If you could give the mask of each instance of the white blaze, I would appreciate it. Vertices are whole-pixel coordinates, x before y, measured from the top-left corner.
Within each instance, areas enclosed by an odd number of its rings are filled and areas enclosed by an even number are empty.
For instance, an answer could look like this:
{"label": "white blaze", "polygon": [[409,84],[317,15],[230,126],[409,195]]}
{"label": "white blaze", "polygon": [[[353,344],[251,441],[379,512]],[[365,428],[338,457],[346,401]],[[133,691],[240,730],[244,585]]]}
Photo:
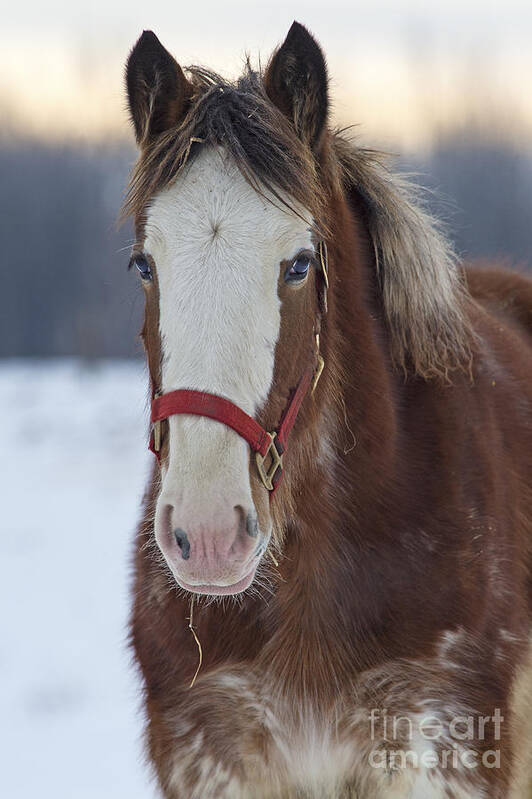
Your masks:
{"label": "white blaze", "polygon": [[[154,197],[147,215],[145,251],[154,258],[159,282],[162,356],[162,392],[185,387],[223,395],[253,416],[268,396],[273,375],[275,349],[280,327],[280,301],[277,293],[281,261],[294,257],[299,250],[313,247],[308,223],[261,197],[246,181],[232,161],[218,148],[206,148],[183,172],[174,184]],[[236,434],[217,421],[176,415],[170,419],[170,462],[162,490],[172,502],[205,498],[203,491],[209,486],[219,498],[232,486],[231,506],[240,502],[250,508],[249,446]]]}

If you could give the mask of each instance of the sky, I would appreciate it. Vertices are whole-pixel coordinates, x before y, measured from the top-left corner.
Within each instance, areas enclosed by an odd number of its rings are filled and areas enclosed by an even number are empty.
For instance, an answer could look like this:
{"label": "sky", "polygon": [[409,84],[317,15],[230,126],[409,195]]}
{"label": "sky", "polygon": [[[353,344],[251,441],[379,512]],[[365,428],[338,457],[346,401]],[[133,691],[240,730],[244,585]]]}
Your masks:
{"label": "sky", "polygon": [[359,124],[361,135],[384,144],[395,143],[409,147],[422,147],[432,135],[476,118],[494,136],[516,138],[526,145],[532,140],[532,46],[532,4],[527,0],[511,0],[505,2],[406,0],[374,0],[371,4],[334,0],[330,2],[271,0],[267,3],[202,0],[198,2],[135,2],[95,0],[85,6],[65,0],[52,0],[44,4],[12,3],[4,10],[0,35],[0,108],[5,136],[21,130],[43,137],[108,138],[130,137],[123,87],[123,68],[129,50],[144,28],[152,29],[182,65],[200,62],[231,77],[238,73],[245,52],[265,63],[274,47],[281,42],[294,18],[307,25],[321,43],[329,64],[334,120],[340,124]]}

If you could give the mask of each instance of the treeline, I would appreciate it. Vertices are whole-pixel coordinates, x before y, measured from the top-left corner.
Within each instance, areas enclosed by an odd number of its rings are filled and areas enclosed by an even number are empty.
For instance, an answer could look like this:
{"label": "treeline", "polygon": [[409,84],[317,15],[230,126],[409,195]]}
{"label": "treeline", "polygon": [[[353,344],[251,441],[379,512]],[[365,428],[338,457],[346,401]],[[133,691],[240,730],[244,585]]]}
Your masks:
{"label": "treeline", "polygon": [[487,142],[475,129],[466,130],[436,142],[428,158],[419,162],[425,185],[434,190],[429,200],[435,213],[445,220],[460,255],[465,258],[502,260],[516,268],[532,268],[532,150],[525,152],[507,144]]}
{"label": "treeline", "polygon": [[137,335],[140,323],[142,302],[135,275],[127,273],[132,231],[130,224],[117,229],[116,222],[124,188],[134,155],[127,147],[100,147],[58,146],[33,142],[3,144],[0,148],[0,229],[3,279],[0,297],[0,356],[80,355],[87,357],[130,355],[140,351]]}
{"label": "treeline", "polygon": [[[117,216],[134,153],[127,145],[110,147],[60,146],[33,142],[4,142],[0,146],[0,228],[3,282],[0,297],[0,357],[22,356],[77,355],[88,357],[136,355],[140,350],[137,336],[142,312],[142,299],[135,275],[126,272],[132,227],[115,228]],[[532,266],[532,156],[507,145],[486,142],[472,130],[436,142],[428,158],[410,160],[408,166],[420,174],[419,181],[435,191],[428,198],[435,211],[444,217],[462,257],[504,259],[510,264]]]}

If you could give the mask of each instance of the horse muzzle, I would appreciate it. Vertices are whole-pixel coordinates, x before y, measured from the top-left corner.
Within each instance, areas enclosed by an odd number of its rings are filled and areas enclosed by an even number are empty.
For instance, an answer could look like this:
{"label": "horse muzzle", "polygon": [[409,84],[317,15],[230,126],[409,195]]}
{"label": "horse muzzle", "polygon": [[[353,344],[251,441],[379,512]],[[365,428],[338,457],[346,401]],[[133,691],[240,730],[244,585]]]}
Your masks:
{"label": "horse muzzle", "polygon": [[269,536],[260,531],[254,511],[236,505],[231,511],[212,513],[202,519],[187,518],[188,514],[168,503],[164,503],[157,509],[155,521],[155,534],[157,543],[177,583],[184,589],[193,593],[208,595],[233,595],[245,591],[253,581],[257,567],[267,546]]}

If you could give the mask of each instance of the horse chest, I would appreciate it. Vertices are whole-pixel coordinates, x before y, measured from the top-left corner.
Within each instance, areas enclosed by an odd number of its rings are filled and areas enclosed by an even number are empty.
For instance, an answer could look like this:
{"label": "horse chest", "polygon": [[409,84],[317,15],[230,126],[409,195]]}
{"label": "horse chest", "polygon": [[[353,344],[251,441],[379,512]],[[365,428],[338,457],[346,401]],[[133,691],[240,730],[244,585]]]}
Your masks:
{"label": "horse chest", "polygon": [[285,691],[280,697],[278,686],[254,690],[247,678],[224,672],[198,686],[198,692],[182,710],[178,725],[180,734],[177,748],[174,754],[172,781],[175,786],[186,786],[187,796],[257,799],[303,795],[310,798],[344,796],[341,790],[353,768],[357,753],[349,736],[339,738],[334,724],[314,706],[290,700]]}
{"label": "horse chest", "polygon": [[[442,799],[449,797],[449,789],[455,799],[478,799],[486,795],[470,781],[467,786],[459,784],[459,774],[446,774],[419,764],[415,767],[396,770],[382,767],[380,759],[372,754],[381,749],[384,742],[372,726],[367,708],[343,701],[341,710],[320,708],[317,703],[291,701],[285,687],[265,684],[254,676],[224,670],[200,681],[181,708],[175,727],[177,732],[170,764],[168,796],[210,799],[290,799],[303,796],[307,799]],[[419,742],[414,737],[409,745],[420,755]],[[425,740],[423,749],[432,748]]]}

